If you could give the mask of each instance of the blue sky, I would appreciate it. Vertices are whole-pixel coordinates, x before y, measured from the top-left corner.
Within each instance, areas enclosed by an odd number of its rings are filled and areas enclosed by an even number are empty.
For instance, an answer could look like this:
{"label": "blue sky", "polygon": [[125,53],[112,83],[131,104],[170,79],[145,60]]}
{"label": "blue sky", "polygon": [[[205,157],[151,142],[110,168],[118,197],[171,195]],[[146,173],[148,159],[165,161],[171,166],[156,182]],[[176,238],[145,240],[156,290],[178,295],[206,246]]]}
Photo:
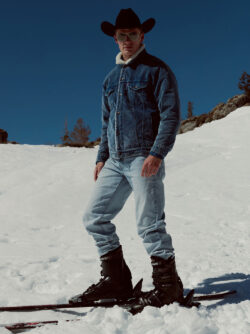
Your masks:
{"label": "blue sky", "polygon": [[157,20],[153,30],[144,36],[147,51],[165,61],[173,69],[178,82],[181,105],[182,117],[186,118],[188,100],[193,102],[195,115],[209,112],[215,105],[241,92],[236,86],[243,71],[250,72],[250,0],[229,1],[221,0],[204,2],[199,0],[179,0],[175,1],[161,0],[147,1],[93,0],[89,2],[72,0],[0,0],[0,127],[8,131],[10,140],[30,144],[58,144],[63,133],[65,120],[67,120],[70,131],[80,116],[91,129],[91,140],[99,137],[101,124],[101,90],[103,79],[115,64],[115,56],[119,50],[111,37],[104,35],[100,29],[100,23],[105,20],[114,23],[120,9],[132,7],[139,16],[142,22],[152,16]]}

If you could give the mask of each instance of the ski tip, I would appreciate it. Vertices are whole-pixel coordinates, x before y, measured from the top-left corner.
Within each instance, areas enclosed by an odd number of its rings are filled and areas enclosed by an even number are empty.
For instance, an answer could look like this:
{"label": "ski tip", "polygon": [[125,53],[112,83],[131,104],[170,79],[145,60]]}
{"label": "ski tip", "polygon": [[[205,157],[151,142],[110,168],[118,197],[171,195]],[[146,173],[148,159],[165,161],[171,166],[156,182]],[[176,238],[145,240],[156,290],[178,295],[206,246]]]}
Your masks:
{"label": "ski tip", "polygon": [[235,290],[230,290],[225,292],[220,293],[206,294],[202,295],[194,296],[194,300],[196,301],[213,300],[218,300],[226,298],[238,292]]}
{"label": "ski tip", "polygon": [[141,294],[142,288],[143,279],[140,279],[136,285],[135,286],[133,290],[133,296],[137,296]]}

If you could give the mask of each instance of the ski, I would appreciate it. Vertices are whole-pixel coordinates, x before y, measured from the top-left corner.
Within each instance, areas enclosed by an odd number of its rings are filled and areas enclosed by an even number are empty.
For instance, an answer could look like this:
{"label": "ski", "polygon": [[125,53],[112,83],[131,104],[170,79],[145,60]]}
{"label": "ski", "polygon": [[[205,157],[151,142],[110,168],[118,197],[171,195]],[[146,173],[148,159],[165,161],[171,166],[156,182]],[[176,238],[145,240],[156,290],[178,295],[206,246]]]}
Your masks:
{"label": "ski", "polygon": [[[47,325],[58,325],[59,321],[58,320],[54,320],[52,321],[46,321],[28,322],[23,322],[19,323],[11,324],[0,325],[0,327],[3,327],[13,333],[21,333],[29,330],[32,329]],[[62,321],[69,322],[78,321],[80,320],[78,317],[77,319],[65,320]]]}
{"label": "ski", "polygon": [[95,301],[84,302],[77,304],[66,303],[64,304],[53,304],[33,305],[11,306],[4,307],[0,307],[0,312],[28,312],[44,310],[66,309],[73,308],[77,308],[98,307],[102,307],[107,308],[115,306],[115,305],[120,306],[125,306],[128,304],[130,304],[136,300],[136,299],[137,298],[133,297],[127,300],[126,300],[106,299]]}
{"label": "ski", "polygon": [[112,307],[116,305],[121,306],[125,306],[134,302],[142,292],[141,293],[143,279],[141,279],[135,286],[133,289],[132,297],[126,300],[118,300],[114,298],[108,299],[103,299],[95,301],[89,301],[78,303],[53,304],[33,305],[11,306],[4,307],[0,307],[0,312],[28,312],[44,310],[67,309],[72,308],[76,308],[99,307],[103,307],[107,308]]}
{"label": "ski", "polygon": [[230,290],[223,293],[217,293],[213,294],[201,295],[195,296],[194,294],[193,300],[196,301],[214,300],[223,299],[230,296],[231,295],[236,294],[237,291],[235,290]]}
{"label": "ski", "polygon": [[[0,311],[9,311],[7,312],[19,311],[23,312],[27,311],[50,310],[62,308],[101,307],[112,307],[117,305],[126,309],[132,314],[136,314],[142,311],[144,307],[141,305],[137,308],[134,304],[139,297],[138,296],[130,298],[126,301],[116,301],[113,299],[107,300],[103,300],[92,302],[77,304],[59,304],[37,305],[22,306],[6,307],[1,307]],[[231,290],[221,293],[208,294],[200,295],[195,296],[195,290],[191,290],[183,299],[180,303],[180,305],[189,308],[194,306],[199,308],[200,304],[200,301],[211,300],[220,300],[228,297],[236,293],[236,290]],[[25,322],[12,324],[5,324],[0,325],[0,327],[4,327],[9,330],[13,333],[20,333],[34,328],[43,326],[48,324],[51,325],[56,325],[60,322],[57,320],[52,321]],[[135,295],[141,291],[142,281],[143,280],[139,281],[134,290]],[[77,318],[76,319],[66,320],[62,320],[68,322],[78,321],[81,319]]]}
{"label": "ski", "polygon": [[101,301],[93,302],[88,302],[80,304],[71,304],[67,303],[63,304],[53,304],[33,305],[12,306],[2,307],[0,307],[0,312],[28,312],[44,310],[49,310],[74,308],[87,307],[99,307],[97,306],[103,307],[107,307],[112,303],[99,300]]}
{"label": "ski", "polygon": [[[78,304],[64,303],[66,304],[52,304],[34,305],[8,306],[0,307],[0,312],[25,312],[45,310],[63,309],[74,308],[100,307],[106,308],[115,306],[115,305],[119,306],[124,307],[131,304],[137,300],[138,296],[125,300],[107,299],[95,301],[91,301]],[[186,296],[180,304],[184,306],[193,302],[203,301],[208,300],[214,300],[223,299],[236,293],[236,290],[231,290],[223,293],[219,293],[195,296],[194,291],[195,290],[191,290],[187,296]]]}
{"label": "ski", "polygon": [[236,294],[237,291],[235,290],[231,290],[221,293],[206,294],[200,295],[195,296],[195,291],[193,288],[183,299],[180,303],[181,306],[189,307],[193,307],[194,306],[199,307],[200,305],[200,301],[204,301],[219,300],[226,298],[234,294]]}

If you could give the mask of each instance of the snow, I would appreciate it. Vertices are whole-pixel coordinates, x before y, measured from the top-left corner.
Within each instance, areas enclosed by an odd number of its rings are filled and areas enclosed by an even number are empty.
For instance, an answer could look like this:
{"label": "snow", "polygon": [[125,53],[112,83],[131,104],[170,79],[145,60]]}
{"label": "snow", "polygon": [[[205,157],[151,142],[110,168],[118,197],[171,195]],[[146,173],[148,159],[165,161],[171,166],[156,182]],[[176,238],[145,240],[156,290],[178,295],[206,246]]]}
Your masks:
{"label": "snow", "polygon": [[[166,176],[165,180],[167,229],[171,233],[176,253],[177,268],[186,289],[196,288],[197,293],[211,293],[234,289],[238,291],[237,295],[221,301],[204,302],[201,308],[186,309],[174,304],[159,309],[148,307],[140,314],[133,316],[120,308],[91,310],[86,316],[86,309],[47,311],[28,313],[0,313],[0,324],[25,321],[60,320],[58,326],[47,325],[33,330],[30,333],[119,334],[131,333],[162,334],[250,334],[250,245],[249,241],[250,231],[249,223],[250,209],[250,153],[250,107],[241,107],[224,118],[178,136],[174,149],[166,159]],[[95,244],[82,225],[81,218],[90,193],[94,185],[93,174],[97,149],[77,148],[59,148],[48,146],[12,145],[0,145],[0,223],[0,306],[65,302],[73,295],[81,292],[99,279],[100,265]],[[150,261],[136,232],[133,195],[131,196],[120,214],[114,220],[123,247],[125,258],[133,274],[133,284],[143,277],[143,290],[151,289],[152,285]],[[64,319],[81,319],[72,323]],[[6,329],[0,327],[0,333],[8,333]]]}

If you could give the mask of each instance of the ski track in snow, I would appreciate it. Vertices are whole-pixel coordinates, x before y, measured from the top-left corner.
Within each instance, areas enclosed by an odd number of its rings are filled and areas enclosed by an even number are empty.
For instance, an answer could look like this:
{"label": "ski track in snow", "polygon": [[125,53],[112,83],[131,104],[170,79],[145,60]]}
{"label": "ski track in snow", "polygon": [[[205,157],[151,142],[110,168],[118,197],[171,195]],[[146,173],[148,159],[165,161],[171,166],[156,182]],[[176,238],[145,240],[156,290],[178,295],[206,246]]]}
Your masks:
{"label": "ski track in snow", "polygon": [[[49,311],[42,311],[30,313],[0,313],[0,323],[9,323],[25,321],[60,320],[59,326],[46,326],[32,330],[31,333],[118,334],[132,333],[161,334],[250,334],[250,245],[249,241],[250,231],[249,223],[250,211],[250,107],[241,107],[223,119],[206,124],[190,132],[177,136],[175,147],[165,160],[166,166],[165,190],[166,194],[166,218],[167,230],[171,233],[176,253],[177,268],[186,289],[196,288],[197,293],[211,293],[234,289],[238,291],[237,295],[221,301],[205,302],[201,308],[186,309],[174,304],[159,309],[148,307],[140,314],[133,316],[118,307],[111,309],[96,309],[85,315],[86,309]],[[59,148],[48,146],[10,145],[0,145],[1,168],[0,179],[0,306],[28,304],[64,303],[73,295],[81,292],[99,279],[100,266],[96,248],[92,239],[85,231],[81,221],[83,211],[94,183],[93,174],[97,149]],[[136,231],[133,195],[114,221],[123,247],[125,258],[133,274],[133,284],[143,277],[143,290],[152,288],[150,260]],[[67,323],[63,320],[81,317],[79,321]],[[9,333],[4,328],[0,328],[0,333]]]}

